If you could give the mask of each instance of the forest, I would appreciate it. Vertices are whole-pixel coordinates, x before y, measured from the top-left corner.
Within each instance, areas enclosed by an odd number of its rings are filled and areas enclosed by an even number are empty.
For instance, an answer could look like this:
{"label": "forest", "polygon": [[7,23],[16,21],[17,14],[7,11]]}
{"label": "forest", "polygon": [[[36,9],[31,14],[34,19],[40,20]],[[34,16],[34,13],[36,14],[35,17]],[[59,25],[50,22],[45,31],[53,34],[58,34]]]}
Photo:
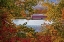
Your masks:
{"label": "forest", "polygon": [[[58,3],[50,2],[48,1],[50,0],[47,0],[45,3],[45,0],[0,0],[0,42],[64,42],[64,0],[60,0]],[[28,23],[25,24],[16,26],[16,24],[12,23],[11,19],[18,19],[18,18],[22,19],[20,18],[25,19],[28,17],[32,17],[30,16],[36,13],[41,13],[47,16],[45,19],[45,20],[52,21],[53,21],[53,23],[49,25],[47,25],[45,26],[46,30],[44,31],[39,32],[35,32],[35,31],[36,30],[31,27],[24,26]],[[38,3],[40,1],[43,3],[40,3],[41,5],[47,7],[47,9],[41,10],[37,10],[39,9],[34,10],[33,7],[35,7]],[[42,27],[41,29],[43,29]]]}

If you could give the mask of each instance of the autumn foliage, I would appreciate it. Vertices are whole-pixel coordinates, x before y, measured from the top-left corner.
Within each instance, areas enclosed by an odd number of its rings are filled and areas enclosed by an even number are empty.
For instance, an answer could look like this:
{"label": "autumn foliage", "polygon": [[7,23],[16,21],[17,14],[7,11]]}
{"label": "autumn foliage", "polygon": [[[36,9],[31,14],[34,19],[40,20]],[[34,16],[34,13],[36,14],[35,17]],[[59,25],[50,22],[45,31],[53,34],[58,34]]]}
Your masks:
{"label": "autumn foliage", "polygon": [[[18,0],[6,0],[8,1],[4,0],[0,0],[0,42],[64,42],[63,39],[64,41],[64,22],[63,24],[64,20],[64,7],[63,9],[64,5],[64,1],[62,0],[61,0],[59,4],[55,6],[49,3],[44,4],[44,6],[48,6],[48,10],[33,10],[31,7],[35,5],[36,5],[37,1],[38,0],[33,1],[35,0],[31,1],[33,0],[26,0],[25,2],[21,2]],[[11,19],[15,17],[24,17],[24,18],[28,15],[26,14],[30,15],[34,13],[34,12],[37,13],[43,14],[41,13],[45,14],[45,12],[48,17],[47,20],[50,20],[48,21],[52,20],[53,22],[53,24],[48,25],[47,24],[45,28],[47,29],[47,30],[43,32],[38,34],[37,32],[34,32],[36,31],[32,28],[28,28],[27,25],[26,27],[24,23],[24,25],[20,25],[16,27],[17,26],[13,23],[12,23]],[[30,13],[28,13],[24,12],[26,11]]]}

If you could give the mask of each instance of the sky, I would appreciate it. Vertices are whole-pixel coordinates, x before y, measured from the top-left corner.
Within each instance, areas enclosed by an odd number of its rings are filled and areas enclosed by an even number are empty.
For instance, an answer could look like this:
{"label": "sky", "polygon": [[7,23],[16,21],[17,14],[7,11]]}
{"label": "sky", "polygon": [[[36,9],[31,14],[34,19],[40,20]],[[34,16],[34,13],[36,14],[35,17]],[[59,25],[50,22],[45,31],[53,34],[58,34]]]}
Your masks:
{"label": "sky", "polygon": [[49,1],[55,2],[57,0],[51,0]]}
{"label": "sky", "polygon": [[[56,0],[49,0],[50,2],[53,1],[51,2],[56,2]],[[46,0],[44,0],[46,1],[48,0]]]}

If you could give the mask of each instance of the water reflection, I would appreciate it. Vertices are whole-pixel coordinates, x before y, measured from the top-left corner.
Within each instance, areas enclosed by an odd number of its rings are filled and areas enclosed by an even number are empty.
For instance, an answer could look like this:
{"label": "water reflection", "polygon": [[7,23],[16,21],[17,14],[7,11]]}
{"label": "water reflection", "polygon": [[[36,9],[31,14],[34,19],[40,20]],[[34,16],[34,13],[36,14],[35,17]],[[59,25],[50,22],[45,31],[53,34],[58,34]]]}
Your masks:
{"label": "water reflection", "polygon": [[14,23],[17,25],[21,24],[22,25],[26,22],[27,22],[26,26],[34,28],[36,31],[40,31],[41,25],[42,24],[46,23],[47,24],[51,24],[53,23],[48,21],[42,20],[32,20],[20,19],[14,19],[13,22]]}

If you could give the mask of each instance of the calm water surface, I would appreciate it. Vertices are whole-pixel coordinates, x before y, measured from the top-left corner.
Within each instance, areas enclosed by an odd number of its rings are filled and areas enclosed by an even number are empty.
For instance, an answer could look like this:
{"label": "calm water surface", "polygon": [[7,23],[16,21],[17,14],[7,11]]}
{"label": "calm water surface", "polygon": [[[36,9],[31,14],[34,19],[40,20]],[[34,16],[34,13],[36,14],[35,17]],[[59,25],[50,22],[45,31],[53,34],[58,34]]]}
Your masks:
{"label": "calm water surface", "polygon": [[[26,21],[27,22],[26,26],[34,28],[36,32],[37,30],[37,32],[41,31],[40,28],[41,28],[41,24],[47,23],[45,24],[51,24],[51,22],[43,20],[32,20],[20,19],[14,19],[13,22],[14,23],[17,25],[21,25],[19,24],[23,25]],[[44,30],[44,29],[43,28],[43,30]]]}

